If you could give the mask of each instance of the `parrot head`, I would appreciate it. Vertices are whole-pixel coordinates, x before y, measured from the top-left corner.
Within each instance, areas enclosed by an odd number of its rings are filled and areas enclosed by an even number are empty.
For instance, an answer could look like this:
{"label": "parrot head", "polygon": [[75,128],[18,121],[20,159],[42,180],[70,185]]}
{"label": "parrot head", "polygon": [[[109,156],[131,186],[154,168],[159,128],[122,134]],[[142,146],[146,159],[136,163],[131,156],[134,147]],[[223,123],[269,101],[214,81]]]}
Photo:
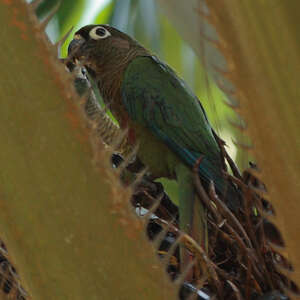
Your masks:
{"label": "parrot head", "polygon": [[141,46],[138,42],[124,33],[108,25],[86,25],[76,32],[73,39],[69,45],[68,50],[69,57],[75,60],[79,60],[89,71],[90,75],[100,74],[107,71],[107,72],[118,71],[121,66],[126,65],[135,57],[139,55],[147,55],[147,50]]}

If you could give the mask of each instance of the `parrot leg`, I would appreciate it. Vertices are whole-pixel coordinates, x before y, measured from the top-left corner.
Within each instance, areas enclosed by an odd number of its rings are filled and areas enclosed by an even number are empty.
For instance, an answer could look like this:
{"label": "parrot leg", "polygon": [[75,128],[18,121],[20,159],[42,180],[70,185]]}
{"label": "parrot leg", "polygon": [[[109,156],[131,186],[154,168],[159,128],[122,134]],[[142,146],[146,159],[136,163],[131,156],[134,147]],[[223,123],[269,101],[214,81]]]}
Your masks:
{"label": "parrot leg", "polygon": [[[207,222],[206,215],[206,211],[196,193],[194,185],[194,175],[192,171],[187,167],[183,164],[179,164],[176,169],[176,173],[179,190],[179,211],[180,229],[189,235],[207,252],[208,245]],[[192,257],[188,250],[183,247],[180,249],[181,267],[182,271],[192,260]],[[188,274],[188,280],[193,280],[193,272],[190,274]]]}

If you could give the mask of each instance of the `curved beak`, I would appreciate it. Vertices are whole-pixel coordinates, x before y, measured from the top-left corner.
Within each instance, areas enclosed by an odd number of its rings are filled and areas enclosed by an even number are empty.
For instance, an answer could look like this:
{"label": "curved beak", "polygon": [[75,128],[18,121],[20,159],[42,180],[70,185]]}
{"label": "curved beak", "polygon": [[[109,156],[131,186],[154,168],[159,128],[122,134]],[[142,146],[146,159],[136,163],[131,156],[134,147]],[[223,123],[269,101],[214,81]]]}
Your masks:
{"label": "curved beak", "polygon": [[85,40],[82,36],[77,34],[78,35],[75,35],[73,39],[70,43],[68,47],[68,55],[69,57],[74,55],[81,46],[85,41]]}
{"label": "curved beak", "polygon": [[86,58],[84,54],[84,45],[86,41],[81,35],[77,34],[76,33],[73,39],[70,43],[68,47],[68,59],[71,63],[75,65],[79,65],[80,67],[84,66],[85,68],[92,77],[95,76],[95,72],[89,67],[89,62],[86,61]]}

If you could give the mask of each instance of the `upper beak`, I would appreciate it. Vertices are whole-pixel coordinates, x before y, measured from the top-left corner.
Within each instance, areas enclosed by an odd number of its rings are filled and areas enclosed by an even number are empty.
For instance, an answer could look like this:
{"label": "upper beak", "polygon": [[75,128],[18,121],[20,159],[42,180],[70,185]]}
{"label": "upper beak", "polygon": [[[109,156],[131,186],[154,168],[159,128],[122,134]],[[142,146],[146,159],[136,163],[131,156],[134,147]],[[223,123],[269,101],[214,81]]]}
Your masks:
{"label": "upper beak", "polygon": [[68,56],[71,56],[75,54],[75,53],[85,41],[85,39],[79,35],[75,35],[73,39],[70,43],[68,47]]}

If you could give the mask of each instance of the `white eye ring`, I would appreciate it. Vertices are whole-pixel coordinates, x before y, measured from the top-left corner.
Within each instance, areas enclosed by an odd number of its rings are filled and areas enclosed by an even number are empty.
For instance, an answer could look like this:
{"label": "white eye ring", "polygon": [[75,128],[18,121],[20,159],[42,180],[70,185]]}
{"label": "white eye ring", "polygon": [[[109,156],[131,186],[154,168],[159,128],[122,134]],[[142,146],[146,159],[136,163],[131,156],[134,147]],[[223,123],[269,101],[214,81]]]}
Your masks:
{"label": "white eye ring", "polygon": [[111,36],[111,34],[108,30],[101,26],[97,26],[90,30],[89,35],[91,39],[96,40],[107,38],[109,36]]}

